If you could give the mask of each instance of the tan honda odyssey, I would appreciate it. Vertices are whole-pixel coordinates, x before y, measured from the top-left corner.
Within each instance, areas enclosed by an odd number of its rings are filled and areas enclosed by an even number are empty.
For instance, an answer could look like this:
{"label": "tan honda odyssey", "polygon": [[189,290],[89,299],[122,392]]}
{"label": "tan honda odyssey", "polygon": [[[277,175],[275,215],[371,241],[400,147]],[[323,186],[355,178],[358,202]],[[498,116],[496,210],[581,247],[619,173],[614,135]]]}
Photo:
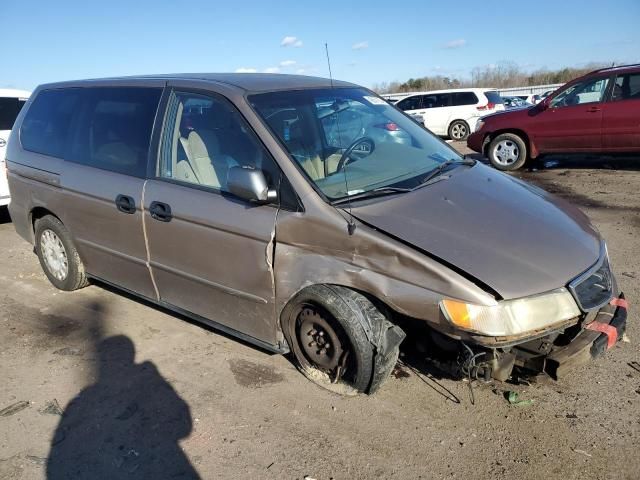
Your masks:
{"label": "tan honda odyssey", "polygon": [[462,156],[373,92],[353,84],[303,76],[248,74],[189,74],[66,82],[39,86],[20,113],[8,145],[7,162],[11,197],[10,212],[17,232],[33,245],[50,283],[63,290],[75,290],[93,282],[109,284],[275,352],[290,352],[302,372],[322,386],[341,392],[373,392],[384,382],[396,362],[400,344],[407,334],[424,345],[429,355],[452,359],[458,374],[476,378],[506,380],[517,371],[561,375],[565,370],[614,346],[626,326],[626,303],[611,272],[605,243],[583,213],[545,192]]}

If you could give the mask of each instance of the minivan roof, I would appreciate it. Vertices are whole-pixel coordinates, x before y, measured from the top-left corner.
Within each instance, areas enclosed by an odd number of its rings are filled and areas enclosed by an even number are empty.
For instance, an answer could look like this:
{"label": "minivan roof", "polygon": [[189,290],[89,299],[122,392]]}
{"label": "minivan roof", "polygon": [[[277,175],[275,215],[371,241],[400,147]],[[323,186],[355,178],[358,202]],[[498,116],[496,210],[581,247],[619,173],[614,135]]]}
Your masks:
{"label": "minivan roof", "polygon": [[302,75],[254,73],[181,73],[175,74],[144,75],[70,81],[52,83],[42,86],[48,88],[59,88],[67,86],[89,86],[93,83],[99,82],[101,86],[113,82],[114,86],[125,84],[129,85],[154,79],[159,80],[200,80],[226,84],[252,93],[282,90],[290,90],[314,88],[329,88],[333,85],[337,87],[358,87],[358,85],[342,81]]}
{"label": "minivan roof", "polygon": [[471,87],[467,88],[445,89],[440,90],[436,90],[413,92],[407,92],[406,97],[417,95],[433,94],[438,93],[446,93],[465,92],[469,92],[482,93],[490,91],[497,91],[497,88],[476,88]]}

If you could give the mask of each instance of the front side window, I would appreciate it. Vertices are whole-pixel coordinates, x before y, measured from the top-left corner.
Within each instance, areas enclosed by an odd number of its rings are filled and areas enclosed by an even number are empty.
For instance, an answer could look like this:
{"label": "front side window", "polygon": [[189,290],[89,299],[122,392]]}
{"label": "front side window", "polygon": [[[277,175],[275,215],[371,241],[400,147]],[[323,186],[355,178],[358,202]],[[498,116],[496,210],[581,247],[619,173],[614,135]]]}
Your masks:
{"label": "front side window", "polygon": [[608,83],[608,78],[597,78],[593,79],[588,79],[581,82],[575,83],[565,89],[552,99],[550,106],[554,108],[564,107],[584,104],[601,102],[604,97]]}
{"label": "front side window", "polygon": [[34,100],[26,114],[21,126],[20,137],[23,148],[30,151],[56,157],[62,158],[68,141],[71,123],[80,95],[80,89],[57,89],[41,91]]}
{"label": "front side window", "polygon": [[248,167],[262,170],[271,188],[276,188],[280,177],[279,170],[273,160],[251,131],[238,110],[226,100],[217,97],[192,93],[174,92],[170,97],[161,145],[160,158],[157,174],[159,177],[227,192],[227,181],[229,170],[234,167]]}
{"label": "front side window", "polygon": [[455,151],[383,100],[362,88],[337,88],[256,94],[249,97],[250,103],[313,184],[330,200],[338,200],[358,194],[388,187],[407,189],[421,185],[429,173],[448,160],[456,162],[462,160]]}
{"label": "front side window", "polygon": [[618,76],[613,87],[612,97],[612,101],[618,101],[634,99],[640,99],[640,73],[633,74],[627,74]]}

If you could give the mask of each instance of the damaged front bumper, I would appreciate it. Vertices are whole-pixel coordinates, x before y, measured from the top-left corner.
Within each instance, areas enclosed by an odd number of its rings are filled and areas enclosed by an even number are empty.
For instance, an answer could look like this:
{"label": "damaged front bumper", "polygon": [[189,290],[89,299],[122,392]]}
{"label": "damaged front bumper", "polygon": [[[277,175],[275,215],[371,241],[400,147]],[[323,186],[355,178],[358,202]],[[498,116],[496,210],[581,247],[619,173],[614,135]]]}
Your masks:
{"label": "damaged front bumper", "polygon": [[559,331],[554,332],[507,347],[497,348],[488,348],[477,344],[470,348],[475,352],[483,352],[482,362],[468,367],[475,369],[473,377],[493,378],[504,381],[509,378],[516,367],[526,372],[537,373],[545,373],[555,379],[565,376],[568,371],[601,355],[621,340],[626,328],[628,303],[622,293],[600,310],[584,317],[577,323]]}

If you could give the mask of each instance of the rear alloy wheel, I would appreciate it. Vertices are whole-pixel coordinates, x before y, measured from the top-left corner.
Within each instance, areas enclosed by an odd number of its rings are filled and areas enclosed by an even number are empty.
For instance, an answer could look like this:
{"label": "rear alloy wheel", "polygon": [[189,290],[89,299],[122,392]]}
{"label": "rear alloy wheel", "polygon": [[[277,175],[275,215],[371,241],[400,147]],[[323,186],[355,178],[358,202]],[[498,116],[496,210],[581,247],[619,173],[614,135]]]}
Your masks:
{"label": "rear alloy wheel", "polygon": [[511,171],[516,170],[522,167],[526,161],[527,155],[527,148],[525,142],[518,135],[510,133],[497,135],[490,143],[488,150],[488,156],[491,163],[495,168],[504,171]]}
{"label": "rear alloy wheel", "polygon": [[35,221],[35,250],[43,270],[50,282],[59,290],[72,291],[88,285],[88,281],[85,274],[84,266],[74,245],[69,232],[58,218],[51,215],[47,215]]}
{"label": "rear alloy wheel", "polygon": [[452,122],[449,128],[448,133],[450,138],[455,141],[462,141],[466,139],[470,133],[468,124],[465,121],[457,120]]}

